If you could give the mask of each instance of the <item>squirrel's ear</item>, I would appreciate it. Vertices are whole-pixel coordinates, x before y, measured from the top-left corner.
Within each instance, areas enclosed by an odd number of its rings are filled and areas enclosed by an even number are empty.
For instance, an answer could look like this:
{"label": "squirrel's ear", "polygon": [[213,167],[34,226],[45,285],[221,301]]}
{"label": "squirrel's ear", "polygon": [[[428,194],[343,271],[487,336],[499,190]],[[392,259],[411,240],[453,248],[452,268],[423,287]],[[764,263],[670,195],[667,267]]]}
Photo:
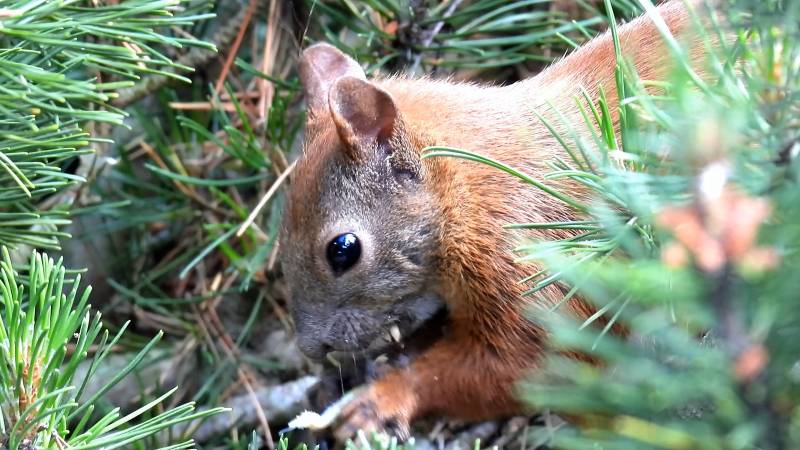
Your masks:
{"label": "squirrel's ear", "polygon": [[303,51],[299,60],[299,74],[309,109],[316,110],[327,106],[330,89],[336,80],[344,76],[350,76],[365,80],[366,76],[363,70],[355,60],[329,44],[319,43],[309,47]]}
{"label": "squirrel's ear", "polygon": [[398,114],[396,106],[390,94],[369,82],[358,78],[347,76],[337,80],[331,89],[329,97],[329,104],[332,116],[337,128],[338,133],[352,159],[357,160],[361,158],[363,150],[373,144],[388,140],[393,134]]}

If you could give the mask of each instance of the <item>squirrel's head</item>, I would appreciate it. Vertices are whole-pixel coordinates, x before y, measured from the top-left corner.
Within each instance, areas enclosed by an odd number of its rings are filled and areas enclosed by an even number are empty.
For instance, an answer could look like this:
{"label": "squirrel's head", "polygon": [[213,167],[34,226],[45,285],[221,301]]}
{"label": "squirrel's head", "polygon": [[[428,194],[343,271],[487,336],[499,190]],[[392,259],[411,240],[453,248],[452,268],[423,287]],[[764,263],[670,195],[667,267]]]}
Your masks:
{"label": "squirrel's head", "polygon": [[280,241],[282,266],[291,294],[290,304],[300,348],[311,358],[320,358],[330,351],[355,351],[365,349],[380,341],[391,327],[396,327],[404,334],[411,332],[442,308],[437,296],[432,290],[439,227],[435,205],[425,188],[426,170],[420,158],[421,151],[428,143],[409,129],[390,94],[365,78],[364,72],[354,60],[330,45],[317,44],[304,51],[298,64],[309,111],[304,148],[292,175]]}

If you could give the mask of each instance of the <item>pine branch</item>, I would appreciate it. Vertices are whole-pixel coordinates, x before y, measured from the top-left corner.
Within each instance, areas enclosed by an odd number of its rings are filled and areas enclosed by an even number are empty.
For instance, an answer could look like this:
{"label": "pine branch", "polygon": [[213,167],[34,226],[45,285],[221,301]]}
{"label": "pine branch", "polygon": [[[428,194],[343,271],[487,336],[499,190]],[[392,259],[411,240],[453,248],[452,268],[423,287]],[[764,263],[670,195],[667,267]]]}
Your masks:
{"label": "pine branch", "polygon": [[[125,328],[112,338],[100,322],[100,315],[91,313],[88,302],[90,289],[79,290],[80,278],[69,280],[65,278],[66,271],[60,263],[34,251],[27,267],[18,270],[13,267],[7,248],[3,247],[3,259],[0,264],[0,340],[5,343],[0,349],[0,444],[6,448],[47,448],[68,446],[73,449],[104,448],[118,448],[153,435],[177,423],[193,421],[222,412],[222,407],[196,413],[192,404],[182,405],[154,416],[139,424],[131,424],[136,418],[160,405],[175,389],[121,418],[117,409],[106,414],[93,426],[88,425],[91,415],[100,408],[97,403],[108,390],[134,369],[148,351],[160,340],[160,335],[150,341],[130,363],[86,400],[81,396],[88,383],[102,383],[92,378],[96,369],[120,338]],[[78,363],[85,359],[93,345],[98,345],[86,379],[74,379]],[[70,425],[70,419],[79,421],[76,426]]]}
{"label": "pine branch", "polygon": [[[118,91],[146,72],[184,79],[179,72],[191,69],[163,55],[157,48],[166,46],[210,48],[208,44],[190,38],[169,35],[158,30],[184,26],[211,16],[204,14],[186,14],[181,11],[185,3],[173,0],[130,0],[118,5],[97,5],[81,2],[29,2],[5,15],[0,39],[5,49],[0,55],[0,110],[3,126],[0,138],[0,213],[10,215],[0,232],[0,245],[21,245],[54,249],[59,247],[59,239],[68,236],[57,230],[69,223],[66,205],[59,205],[58,211],[39,211],[43,199],[85,180],[65,170],[73,159],[89,152],[92,143],[101,142],[84,131],[90,122],[120,124],[125,116],[124,112],[108,105]],[[97,77],[118,77],[121,81],[101,82]]]}

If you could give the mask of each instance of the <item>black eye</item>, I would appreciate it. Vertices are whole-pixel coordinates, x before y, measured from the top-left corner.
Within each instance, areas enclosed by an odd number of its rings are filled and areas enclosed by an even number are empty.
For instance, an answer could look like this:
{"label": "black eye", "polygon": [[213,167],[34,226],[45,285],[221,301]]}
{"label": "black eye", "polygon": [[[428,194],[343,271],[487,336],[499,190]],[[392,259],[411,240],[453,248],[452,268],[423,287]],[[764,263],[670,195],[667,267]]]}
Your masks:
{"label": "black eye", "polygon": [[349,269],[357,263],[361,254],[361,245],[355,234],[351,233],[345,233],[336,237],[328,244],[327,251],[327,259],[333,270],[337,275],[342,273]]}

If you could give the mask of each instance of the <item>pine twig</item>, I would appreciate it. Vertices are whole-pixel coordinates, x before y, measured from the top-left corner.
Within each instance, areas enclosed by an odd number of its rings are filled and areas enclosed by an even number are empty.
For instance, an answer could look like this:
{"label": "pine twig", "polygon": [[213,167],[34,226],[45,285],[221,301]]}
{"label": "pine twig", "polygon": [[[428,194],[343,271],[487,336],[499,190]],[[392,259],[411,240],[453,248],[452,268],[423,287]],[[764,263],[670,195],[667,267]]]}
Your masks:
{"label": "pine twig", "polygon": [[[462,2],[462,0],[454,0],[444,13],[441,20],[437,21],[427,36],[423,41],[421,47],[425,48],[429,47],[435,38],[440,32],[443,27],[445,20],[451,16]],[[419,68],[423,54],[420,49],[415,57],[414,61],[409,70],[409,73],[416,74]]]}
{"label": "pine twig", "polygon": [[266,193],[260,200],[256,206],[237,231],[236,236],[241,237],[250,225],[252,225],[255,219],[263,208],[276,192],[295,167],[295,163],[292,163],[275,181],[268,191]]}

